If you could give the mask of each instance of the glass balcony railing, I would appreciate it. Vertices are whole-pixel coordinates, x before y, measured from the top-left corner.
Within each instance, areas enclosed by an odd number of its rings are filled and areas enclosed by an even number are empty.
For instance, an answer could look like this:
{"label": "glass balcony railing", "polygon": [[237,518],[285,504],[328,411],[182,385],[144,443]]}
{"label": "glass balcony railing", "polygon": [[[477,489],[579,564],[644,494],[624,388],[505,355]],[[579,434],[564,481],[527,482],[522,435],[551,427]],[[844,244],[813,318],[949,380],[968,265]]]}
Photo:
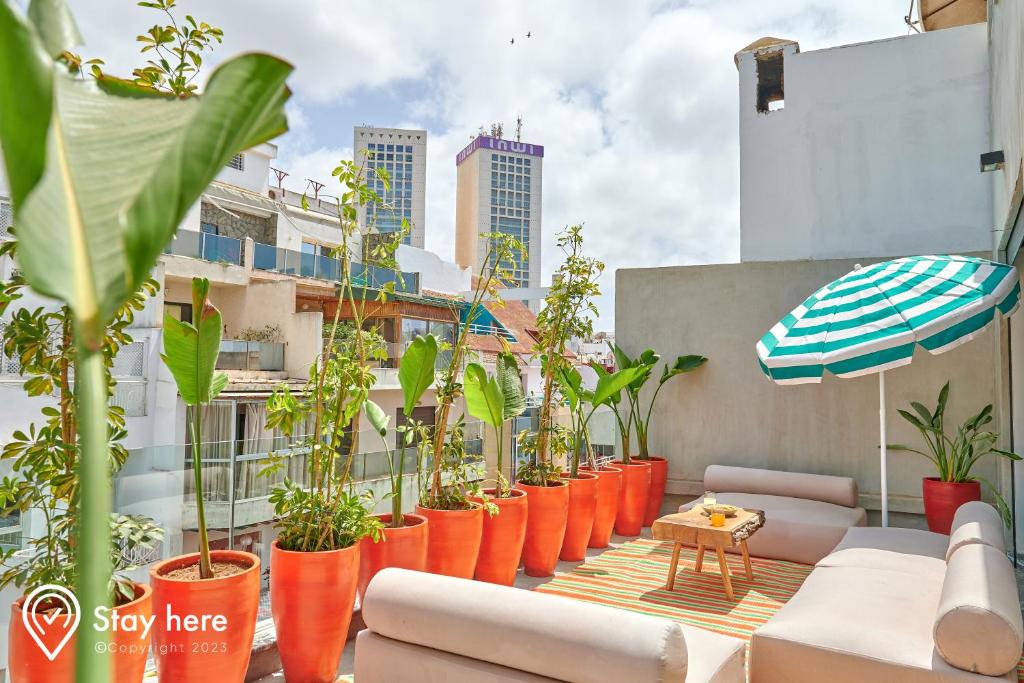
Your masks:
{"label": "glass balcony railing", "polygon": [[166,253],[215,262],[237,265],[242,265],[242,240],[224,236],[187,230],[179,230],[170,244],[165,250]]}
{"label": "glass balcony railing", "polygon": [[[341,264],[339,260],[331,257],[296,251],[259,243],[254,244],[253,265],[255,269],[303,277],[307,277],[332,281],[337,281],[341,274]],[[383,287],[386,283],[394,282],[396,291],[411,294],[419,293],[419,273],[403,273],[399,275],[388,269],[356,263],[352,263],[352,279],[356,285],[376,289]]]}
{"label": "glass balcony railing", "polygon": [[220,370],[263,371],[283,371],[285,344],[281,342],[260,342],[240,340],[222,340],[220,348],[220,353],[215,367]]}

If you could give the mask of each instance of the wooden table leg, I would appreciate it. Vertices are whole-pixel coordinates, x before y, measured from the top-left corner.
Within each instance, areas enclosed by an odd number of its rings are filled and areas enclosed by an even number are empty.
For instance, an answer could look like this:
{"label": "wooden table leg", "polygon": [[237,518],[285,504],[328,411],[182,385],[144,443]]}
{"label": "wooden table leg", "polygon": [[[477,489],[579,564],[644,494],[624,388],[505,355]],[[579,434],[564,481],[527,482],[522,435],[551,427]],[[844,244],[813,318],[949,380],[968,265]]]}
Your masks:
{"label": "wooden table leg", "polygon": [[698,545],[696,558],[695,569],[697,573],[701,573],[703,562],[705,549],[704,545]]}
{"label": "wooden table leg", "polygon": [[732,587],[731,578],[727,564],[724,549],[721,545],[717,545],[716,550],[719,562],[721,575],[726,596],[730,600],[735,600],[734,592]]}
{"label": "wooden table leg", "polygon": [[681,543],[675,543],[673,547],[669,572],[666,588],[668,590],[673,590],[681,547]]}
{"label": "wooden table leg", "polygon": [[746,539],[745,539],[740,542],[740,548],[746,571],[746,576],[748,580],[753,580],[753,575],[751,562]]}

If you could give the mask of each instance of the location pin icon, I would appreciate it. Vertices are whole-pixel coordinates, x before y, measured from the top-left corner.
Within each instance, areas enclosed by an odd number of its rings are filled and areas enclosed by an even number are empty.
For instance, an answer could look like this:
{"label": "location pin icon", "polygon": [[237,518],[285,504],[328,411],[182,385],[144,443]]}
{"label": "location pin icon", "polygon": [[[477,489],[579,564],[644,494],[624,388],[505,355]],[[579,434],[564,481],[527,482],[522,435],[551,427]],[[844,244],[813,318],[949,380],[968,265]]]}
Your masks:
{"label": "location pin icon", "polygon": [[[34,589],[26,598],[22,606],[22,621],[31,637],[50,661],[54,660],[68,643],[76,631],[81,619],[80,606],[74,594],[63,586],[48,584]],[[53,610],[49,615],[36,610],[43,605],[60,608]]]}

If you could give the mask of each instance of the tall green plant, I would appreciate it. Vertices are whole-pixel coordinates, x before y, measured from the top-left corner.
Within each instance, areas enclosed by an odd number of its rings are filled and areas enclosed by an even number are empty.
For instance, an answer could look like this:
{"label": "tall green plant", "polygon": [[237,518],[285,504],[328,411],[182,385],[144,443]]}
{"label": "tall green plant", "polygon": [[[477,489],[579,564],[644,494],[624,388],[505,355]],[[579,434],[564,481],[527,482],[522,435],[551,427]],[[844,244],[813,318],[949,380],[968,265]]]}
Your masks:
{"label": "tall green plant", "polygon": [[208,301],[210,282],[204,278],[192,278],[192,304],[197,320],[196,324],[181,321],[167,313],[164,320],[164,341],[165,351],[162,358],[175,379],[178,391],[187,408],[186,416],[192,451],[192,464],[198,523],[200,562],[200,579],[213,578],[205,513],[202,462],[202,425],[205,407],[217,397],[227,384],[227,374],[216,372],[216,364],[219,354],[223,326],[220,311]]}
{"label": "tall green plant", "polygon": [[957,427],[955,435],[951,438],[945,431],[945,413],[951,387],[947,381],[938,394],[935,410],[931,411],[919,402],[910,402],[914,413],[900,409],[899,414],[919,431],[926,445],[925,451],[900,444],[886,444],[890,450],[916,453],[930,460],[936,467],[940,480],[944,482],[960,482],[979,481],[985,484],[992,494],[1007,526],[1011,524],[1011,515],[1009,507],[998,491],[988,480],[973,474],[973,469],[980,459],[988,455],[997,455],[1013,461],[1022,460],[1019,455],[995,447],[1000,434],[983,428],[993,421],[991,403]]}
{"label": "tall green plant", "polygon": [[[137,291],[190,207],[233,154],[270,139],[286,129],[283,106],[288,94],[284,82],[291,70],[286,63],[266,55],[252,54],[228,61],[213,73],[202,98],[172,100],[126,81],[104,76],[91,81],[74,77],[58,60],[81,40],[70,13],[61,0],[32,0],[27,19],[16,13],[9,0],[0,0],[0,137],[19,237],[19,266],[27,282],[35,291],[65,303],[72,314],[75,347],[75,398],[80,456],[77,470],[81,486],[78,542],[84,547],[110,547],[110,498],[106,379],[102,350],[104,329],[125,301]],[[77,634],[76,679],[82,683],[107,683],[110,659],[102,653],[107,634],[84,628]],[[102,551],[80,569],[76,591],[85,615],[106,604],[112,564]]]}
{"label": "tall green plant", "polygon": [[475,363],[469,364],[466,369],[464,382],[467,411],[473,416],[489,425],[495,430],[496,442],[496,497],[505,497],[510,495],[510,488],[503,472],[505,431],[505,422],[522,414],[526,408],[526,402],[519,370],[518,362],[513,354],[507,350],[497,354],[495,375],[489,377],[482,365]]}

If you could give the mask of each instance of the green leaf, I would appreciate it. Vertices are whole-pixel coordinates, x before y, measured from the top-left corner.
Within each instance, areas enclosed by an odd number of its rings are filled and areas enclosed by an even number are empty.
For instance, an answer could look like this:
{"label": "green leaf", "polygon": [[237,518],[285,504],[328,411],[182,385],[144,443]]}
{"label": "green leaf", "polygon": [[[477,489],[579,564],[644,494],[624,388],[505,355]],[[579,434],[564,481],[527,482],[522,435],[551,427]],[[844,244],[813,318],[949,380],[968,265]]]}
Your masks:
{"label": "green leaf", "polygon": [[680,374],[691,372],[703,366],[708,360],[706,357],[699,355],[686,355],[679,356],[671,366],[667,365],[664,367],[660,382],[662,384],[672,378]]}
{"label": "green leaf", "polygon": [[283,105],[288,95],[284,82],[292,67],[269,55],[249,54],[229,61],[214,72],[202,97],[183,100],[125,95],[123,88],[104,89],[102,80],[73,78],[47,57],[37,32],[13,15],[8,2],[0,3],[0,141],[15,203],[15,220],[20,229],[18,259],[26,281],[40,293],[67,302],[76,317],[84,345],[98,349],[100,331],[126,299],[138,289],[191,206],[232,155],[286,130]]}
{"label": "green leaf", "polygon": [[504,398],[496,380],[488,376],[483,366],[477,363],[471,363],[466,366],[464,373],[464,391],[467,410],[474,417],[497,429],[501,426],[504,420]]}
{"label": "green leaf", "polygon": [[576,408],[582,398],[582,378],[578,370],[573,367],[560,366],[556,369],[555,378],[562,392],[568,401],[572,410],[576,410]]}
{"label": "green leaf", "polygon": [[367,418],[375,430],[379,433],[382,438],[386,437],[390,418],[378,404],[371,400],[367,399],[365,403],[365,409]]}
{"label": "green leaf", "polygon": [[69,9],[63,0],[32,0],[29,5],[27,13],[29,18],[39,35],[49,55],[53,58],[58,58],[65,50],[70,50],[83,42],[76,23]]}
{"label": "green leaf", "polygon": [[438,351],[437,340],[432,334],[425,337],[417,336],[404,353],[400,362],[399,375],[399,381],[403,391],[404,403],[403,409],[406,416],[411,416],[414,408],[426,390],[434,382],[435,372],[435,362]]}
{"label": "green leaf", "polygon": [[607,403],[624,388],[634,381],[636,377],[644,372],[643,367],[632,367],[624,370],[620,370],[614,373],[604,375],[600,377],[595,388],[592,402],[595,406]]}
{"label": "green leaf", "polygon": [[165,352],[162,357],[173,376],[183,401],[188,405],[208,404],[227,384],[227,376],[221,373],[214,377],[216,363],[220,348],[222,324],[221,314],[208,300],[209,280],[194,277],[192,286],[193,294],[193,311],[198,311],[198,326],[177,320],[168,314],[164,323],[164,340]]}
{"label": "green leaf", "polygon": [[514,354],[510,352],[502,352],[497,355],[496,364],[496,373],[495,377],[504,399],[503,419],[507,420],[514,418],[526,411],[526,400],[521,377],[519,364]]}
{"label": "green leaf", "polygon": [[616,360],[616,366],[620,370],[632,367],[633,361],[619,346],[609,341],[608,345],[611,349]]}

